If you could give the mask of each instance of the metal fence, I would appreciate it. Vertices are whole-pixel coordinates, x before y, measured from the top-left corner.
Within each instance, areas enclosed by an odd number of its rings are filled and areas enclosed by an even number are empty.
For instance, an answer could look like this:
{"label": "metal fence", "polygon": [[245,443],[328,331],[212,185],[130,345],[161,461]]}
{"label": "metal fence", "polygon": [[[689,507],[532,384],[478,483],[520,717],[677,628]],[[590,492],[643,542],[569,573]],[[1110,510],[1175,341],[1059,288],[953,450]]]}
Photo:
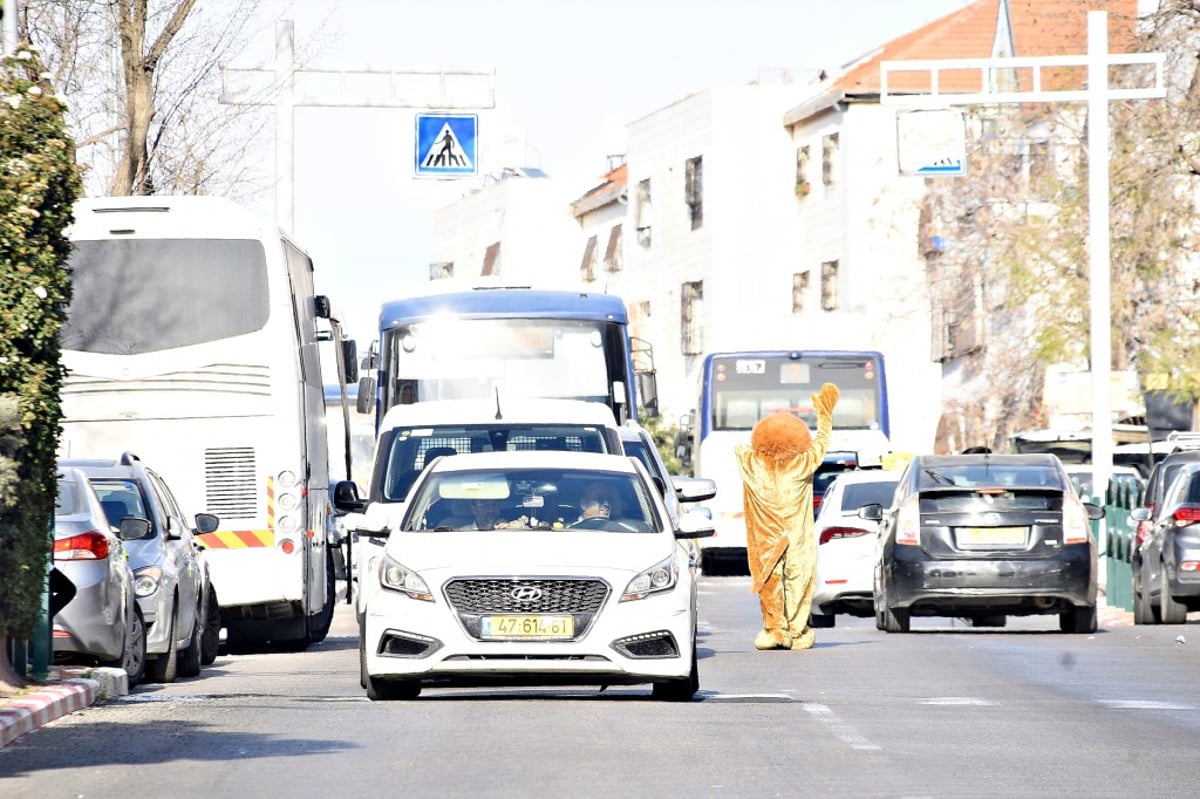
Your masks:
{"label": "metal fence", "polygon": [[[1127,611],[1133,611],[1131,554],[1136,532],[1136,523],[1130,519],[1130,512],[1141,505],[1144,494],[1144,485],[1132,483],[1121,483],[1110,489],[1105,498],[1105,524],[1106,602],[1111,607],[1119,607]],[[1098,539],[1100,521],[1092,523]]]}

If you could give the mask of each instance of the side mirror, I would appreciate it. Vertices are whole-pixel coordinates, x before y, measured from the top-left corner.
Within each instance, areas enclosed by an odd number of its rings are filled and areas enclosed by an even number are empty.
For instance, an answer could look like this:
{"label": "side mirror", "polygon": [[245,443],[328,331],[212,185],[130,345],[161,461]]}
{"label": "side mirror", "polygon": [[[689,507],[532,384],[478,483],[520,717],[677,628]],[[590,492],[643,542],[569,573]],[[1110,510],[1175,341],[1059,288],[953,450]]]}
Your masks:
{"label": "side mirror", "polygon": [[1086,502],[1083,505],[1090,520],[1098,520],[1104,518],[1106,513],[1105,508],[1094,503]]}
{"label": "side mirror", "polygon": [[368,414],[372,413],[374,409],[376,388],[377,386],[375,377],[370,376],[362,376],[358,382],[358,390],[356,402],[356,409],[359,414]]}
{"label": "side mirror", "polygon": [[202,533],[210,533],[216,531],[219,525],[219,516],[208,513],[197,513],[194,518],[197,532]]}
{"label": "side mirror", "polygon": [[860,507],[857,512],[857,516],[862,519],[869,521],[878,522],[882,521],[883,515],[883,508],[881,504],[877,503],[872,503]]}
{"label": "side mirror", "polygon": [[678,528],[674,531],[675,539],[695,539],[711,537],[716,533],[710,516],[699,511],[690,509],[680,516]]}
{"label": "side mirror", "polygon": [[717,487],[714,481],[708,478],[701,478],[678,476],[672,478],[676,493],[681,502],[700,502],[709,500],[715,497],[717,492]]}
{"label": "side mirror", "polygon": [[1151,521],[1151,512],[1148,507],[1142,506],[1144,507],[1137,507],[1130,511],[1129,517],[1130,521],[1135,522]]}
{"label": "side mirror", "polygon": [[151,525],[148,519],[141,517],[126,516],[120,521],[118,537],[123,541],[134,540],[139,540],[148,537],[151,531]]}
{"label": "side mirror", "polygon": [[344,380],[347,385],[357,383],[359,378],[358,369],[358,362],[356,342],[353,340],[344,340],[339,343],[342,349],[342,360],[344,364],[345,372]]}
{"label": "side mirror", "polygon": [[[333,503],[335,509],[343,513],[360,512],[365,508],[366,504],[359,496],[357,485],[352,481],[347,480],[336,483],[334,488]],[[345,527],[349,528],[349,523],[344,523]]]}

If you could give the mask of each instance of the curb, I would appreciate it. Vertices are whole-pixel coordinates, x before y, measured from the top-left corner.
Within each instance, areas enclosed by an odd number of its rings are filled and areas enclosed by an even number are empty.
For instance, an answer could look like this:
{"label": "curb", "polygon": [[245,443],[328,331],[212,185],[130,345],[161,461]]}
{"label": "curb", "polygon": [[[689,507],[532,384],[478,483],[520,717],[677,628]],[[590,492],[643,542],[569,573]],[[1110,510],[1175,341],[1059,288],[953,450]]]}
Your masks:
{"label": "curb", "polygon": [[18,738],[70,713],[87,708],[98,701],[128,694],[128,678],[123,670],[112,668],[65,668],[58,670],[58,677],[23,694],[0,700],[0,749]]}

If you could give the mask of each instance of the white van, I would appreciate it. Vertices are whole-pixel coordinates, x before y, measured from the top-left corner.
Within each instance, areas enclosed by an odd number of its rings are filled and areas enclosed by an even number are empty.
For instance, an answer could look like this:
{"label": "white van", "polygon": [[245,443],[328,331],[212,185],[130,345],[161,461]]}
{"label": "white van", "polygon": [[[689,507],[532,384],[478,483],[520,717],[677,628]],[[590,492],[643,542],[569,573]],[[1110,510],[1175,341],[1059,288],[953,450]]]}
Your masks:
{"label": "white van", "polygon": [[609,407],[599,403],[576,400],[522,398],[518,401],[446,400],[395,406],[385,414],[377,439],[370,483],[364,500],[353,482],[344,481],[335,486],[335,506],[346,514],[341,524],[350,534],[352,570],[357,580],[356,613],[361,623],[366,601],[378,581],[373,576],[388,533],[402,520],[407,495],[421,471],[438,457],[481,451],[556,450],[623,454],[620,430]]}

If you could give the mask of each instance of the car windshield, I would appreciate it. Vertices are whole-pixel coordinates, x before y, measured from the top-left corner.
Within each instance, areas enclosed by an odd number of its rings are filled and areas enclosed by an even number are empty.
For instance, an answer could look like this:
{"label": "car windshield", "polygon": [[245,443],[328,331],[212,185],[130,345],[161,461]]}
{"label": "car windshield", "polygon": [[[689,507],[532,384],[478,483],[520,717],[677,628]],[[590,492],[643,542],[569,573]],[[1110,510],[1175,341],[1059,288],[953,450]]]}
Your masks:
{"label": "car windshield", "polygon": [[545,424],[496,424],[483,425],[444,425],[393,429],[382,435],[379,444],[383,469],[372,481],[378,483],[378,491],[372,491],[374,501],[400,502],[404,500],[420,472],[438,456],[475,452],[540,450],[594,452],[609,452],[602,427],[590,425]]}
{"label": "car windshield", "polygon": [[430,476],[414,494],[403,530],[415,532],[442,532],[485,529],[492,530],[600,531],[615,533],[653,533],[662,530],[652,501],[643,484],[635,474],[587,470],[538,468],[441,471]]}
{"label": "car windshield", "polygon": [[110,524],[115,527],[120,527],[121,521],[126,516],[149,518],[144,506],[141,495],[135,483],[131,481],[115,480],[114,481],[93,479],[92,483]]}

